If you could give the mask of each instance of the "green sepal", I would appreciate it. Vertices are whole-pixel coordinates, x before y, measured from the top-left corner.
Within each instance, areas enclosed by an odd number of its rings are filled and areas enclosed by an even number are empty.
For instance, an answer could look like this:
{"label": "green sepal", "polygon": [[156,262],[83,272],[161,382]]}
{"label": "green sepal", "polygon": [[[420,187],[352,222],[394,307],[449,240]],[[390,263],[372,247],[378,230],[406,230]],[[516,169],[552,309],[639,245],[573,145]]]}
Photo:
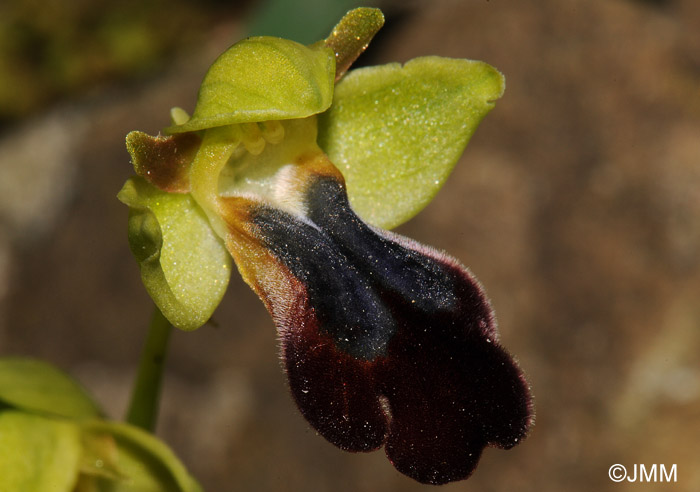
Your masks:
{"label": "green sepal", "polygon": [[335,55],[331,49],[322,44],[307,46],[288,40],[272,37],[263,36],[244,39],[230,48],[219,57],[209,69],[200,88],[197,103],[192,117],[185,124],[169,126],[164,132],[171,134],[205,129],[220,126],[250,122],[302,118],[325,111],[331,105],[335,75]]}
{"label": "green sepal", "polygon": [[98,406],[81,386],[66,374],[44,361],[17,357],[0,358],[0,402],[9,407],[30,412],[69,418],[81,419],[99,417],[102,413]]}
{"label": "green sepal", "polygon": [[319,144],[343,174],[346,180],[349,198],[354,209],[368,223],[385,228],[392,228],[410,219],[428,204],[445,181],[483,117],[494,107],[494,101],[502,95],[505,87],[504,77],[494,68],[483,62],[435,57],[424,57],[409,61],[403,66],[396,64],[357,69],[349,72],[336,86],[333,104],[319,119]]}
{"label": "green sepal", "polygon": [[90,457],[101,461],[101,467],[108,463],[110,471],[106,473],[95,473],[95,469],[84,469],[84,472],[92,475],[97,483],[109,483],[109,487],[98,487],[99,490],[107,489],[111,492],[200,492],[202,489],[167,445],[149,433],[129,424],[111,421],[96,420],[82,423],[83,440],[90,442],[102,442],[101,446],[106,455],[100,458],[100,446],[91,450]]}
{"label": "green sepal", "polygon": [[80,430],[76,422],[60,419],[55,419],[8,409],[0,411],[0,491],[15,492],[71,492],[77,482],[82,449]]}
{"label": "green sepal", "polygon": [[168,321],[181,330],[193,330],[200,327],[209,319],[220,302],[227,288],[231,270],[231,258],[219,237],[214,233],[205,214],[190,195],[163,192],[138,176],[128,180],[118,195],[119,200],[130,207],[128,234],[130,247],[140,266],[142,280],[149,294]]}

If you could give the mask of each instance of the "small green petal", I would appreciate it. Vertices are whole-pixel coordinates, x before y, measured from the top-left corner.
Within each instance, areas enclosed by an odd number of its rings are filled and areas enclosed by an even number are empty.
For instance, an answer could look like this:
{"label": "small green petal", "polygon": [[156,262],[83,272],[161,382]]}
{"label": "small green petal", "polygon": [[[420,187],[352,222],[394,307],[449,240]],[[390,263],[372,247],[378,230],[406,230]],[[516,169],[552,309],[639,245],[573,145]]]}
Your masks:
{"label": "small green petal", "polygon": [[151,434],[131,425],[119,422],[105,421],[94,421],[83,424],[84,437],[89,441],[99,441],[100,438],[111,437],[116,445],[116,453],[112,456],[112,449],[109,456],[105,456],[105,460],[118,470],[118,477],[113,472],[111,477],[101,478],[102,482],[109,482],[111,492],[201,492],[201,488],[168,446]]}
{"label": "small green petal", "polygon": [[129,240],[131,249],[140,265],[142,280],[148,292],[165,317],[176,327],[185,330],[192,330],[201,326],[209,319],[223,297],[230,277],[231,259],[222,242],[212,229],[204,213],[189,194],[164,193],[141,178],[137,177],[128,180],[117,197],[130,207],[129,222]]}
{"label": "small green petal", "polygon": [[331,105],[335,74],[335,56],[331,49],[323,45],[315,45],[308,47],[292,41],[271,37],[252,37],[235,44],[220,56],[209,69],[200,88],[197,102],[192,118],[182,125],[174,125],[166,129],[166,133],[178,133],[240,123],[302,118],[325,111]]}
{"label": "small green petal", "polygon": [[131,157],[135,172],[163,191],[182,193],[187,193],[190,189],[189,176],[190,166],[201,144],[201,138],[194,133],[188,133],[169,136],[158,136],[154,137],[139,131],[131,131],[126,138],[126,147]]}
{"label": "small green petal", "polygon": [[0,401],[11,407],[27,411],[41,413],[70,418],[91,418],[100,416],[101,412],[97,405],[80,385],[66,374],[46,362],[27,358],[12,357],[0,359]]}
{"label": "small green petal", "polygon": [[325,42],[336,54],[336,81],[341,78],[356,59],[367,47],[370,41],[384,24],[384,17],[380,9],[360,7],[349,11],[335,27]]}
{"label": "small green petal", "polygon": [[505,85],[504,78],[496,69],[482,62],[434,57],[412,59],[404,65],[394,64],[358,69],[350,72],[337,84],[333,106],[319,118],[319,143],[345,177],[350,201],[356,212],[367,222],[385,228],[392,228],[408,220],[427,205],[445,181],[483,117],[494,107],[494,101],[502,95]]}
{"label": "small green petal", "polygon": [[75,423],[58,419],[53,419],[12,410],[0,411],[0,491],[15,492],[71,492],[77,481],[82,448],[79,428]]}

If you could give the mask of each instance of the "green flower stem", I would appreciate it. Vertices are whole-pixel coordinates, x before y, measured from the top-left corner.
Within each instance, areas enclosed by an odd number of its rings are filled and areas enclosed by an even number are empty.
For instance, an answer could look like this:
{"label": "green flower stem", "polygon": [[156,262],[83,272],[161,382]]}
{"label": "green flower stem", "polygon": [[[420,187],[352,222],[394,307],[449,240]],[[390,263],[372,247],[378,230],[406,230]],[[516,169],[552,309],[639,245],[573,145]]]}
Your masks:
{"label": "green flower stem", "polygon": [[172,328],[170,324],[156,306],[152,317],[145,345],[142,351],[138,372],[132,392],[131,399],[126,418],[127,422],[146,430],[153,432],[156,424],[160,394],[162,375],[166,357],[167,345]]}

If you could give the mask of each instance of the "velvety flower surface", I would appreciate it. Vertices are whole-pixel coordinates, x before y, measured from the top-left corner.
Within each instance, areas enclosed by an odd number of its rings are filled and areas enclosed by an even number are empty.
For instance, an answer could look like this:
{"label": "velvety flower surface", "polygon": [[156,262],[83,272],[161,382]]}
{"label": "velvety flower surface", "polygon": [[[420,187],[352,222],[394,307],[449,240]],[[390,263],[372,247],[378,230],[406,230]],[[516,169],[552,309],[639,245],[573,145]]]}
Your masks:
{"label": "velvety flower surface", "polygon": [[[208,74],[199,97],[210,106],[196,109],[192,119],[178,116],[167,137],[152,137],[134,131],[127,140],[138,177],[131,180],[119,196],[133,209],[130,224],[132,249],[139,259],[146,286],[167,317],[185,329],[196,328],[215,307],[225,287],[228,270],[217,245],[203,246],[218,237],[243,277],[264,302],[277,327],[290,388],[301,412],[317,431],[336,446],[349,451],[372,451],[382,446],[397,470],[423,483],[441,484],[466,478],[473,472],[486,445],[509,449],[525,437],[532,422],[531,396],[521,370],[500,343],[493,312],[483,290],[469,271],[448,255],[377,227],[406,220],[419,205],[400,195],[400,213],[392,213],[383,190],[394,182],[402,195],[434,171],[394,161],[406,153],[419,160],[423,147],[445,149],[449,162],[428,181],[441,184],[477,123],[503,89],[501,84],[480,106],[472,102],[479,86],[462,82],[477,70],[476,80],[499,80],[497,72],[484,64],[429,58],[368,72],[349,73],[349,90],[338,91],[330,109],[329,82],[346,70],[354,55],[342,52],[343,41],[334,41],[307,47],[269,38],[253,38],[221,57],[238,74],[254,61],[267,60],[242,82],[228,80],[220,66]],[[372,135],[353,145],[366,129],[395,125],[404,122],[393,141],[376,143]],[[281,78],[288,71],[301,82],[286,85],[265,99],[260,91],[272,74]],[[472,122],[445,126],[439,119],[450,113],[450,105],[473,110]],[[199,238],[186,253],[164,254],[183,246],[171,247],[173,231]],[[223,84],[239,88],[235,105],[228,99],[219,113],[210,105],[223,97],[216,89]],[[361,131],[353,130],[351,114],[381,102],[390,109],[365,113]],[[373,193],[372,160],[390,176]],[[364,194],[356,207],[352,205],[345,173]],[[193,281],[207,298],[193,303],[187,289]],[[447,109],[428,103],[439,86]],[[347,32],[358,49],[351,21],[333,32]],[[347,172],[342,174],[325,151],[344,162]],[[315,115],[325,111],[321,124],[325,149],[319,147],[319,120]],[[352,21],[361,23],[363,14],[376,24],[377,15],[364,11]],[[370,225],[356,212],[359,208],[368,217],[381,217]],[[245,91],[251,92],[252,108],[238,107],[246,102]],[[181,271],[197,270],[196,280]],[[300,98],[280,109],[297,92]],[[289,67],[280,75],[274,67]]]}
{"label": "velvety flower surface", "polygon": [[305,417],[327,440],[348,451],[369,451],[385,445],[387,454],[398,470],[422,482],[440,484],[469,477],[486,445],[510,448],[526,435],[532,416],[528,386],[516,364],[499,343],[493,313],[477,280],[456,260],[409,239],[366,225],[350,208],[341,175],[319,156],[311,164],[289,171],[283,182],[300,182],[299,214],[254,200],[235,198],[224,200],[232,233],[229,246],[247,279],[267,305],[277,325],[282,343],[282,355],[294,398]]}

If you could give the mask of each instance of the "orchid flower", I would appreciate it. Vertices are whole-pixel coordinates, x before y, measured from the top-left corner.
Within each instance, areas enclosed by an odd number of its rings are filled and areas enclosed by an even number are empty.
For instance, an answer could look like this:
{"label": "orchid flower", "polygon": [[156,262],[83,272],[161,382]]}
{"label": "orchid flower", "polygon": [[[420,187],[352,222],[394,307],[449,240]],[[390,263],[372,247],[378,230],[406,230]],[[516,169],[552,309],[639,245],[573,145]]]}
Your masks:
{"label": "orchid flower", "polygon": [[143,283],[161,311],[176,328],[195,330],[209,319],[226,289],[233,262],[271,314],[279,334],[283,362],[294,399],[308,422],[331,443],[348,451],[371,451],[383,446],[392,464],[401,472],[421,482],[437,484],[463,479],[473,472],[486,445],[509,449],[526,436],[533,419],[529,388],[520,369],[500,343],[493,312],[484,291],[472,274],[453,257],[386,230],[408,220],[427,204],[445,180],[481,119],[504,90],[503,76],[483,62],[432,57],[345,72],[384,22],[377,9],[357,9],[347,14],[326,40],[307,46],[274,37],[252,37],[235,44],[215,61],[204,78],[192,118],[178,107],[171,112],[173,124],[156,137],[133,131],[126,142],[137,176],[127,182],[118,197],[130,207],[129,241],[141,268]]}

